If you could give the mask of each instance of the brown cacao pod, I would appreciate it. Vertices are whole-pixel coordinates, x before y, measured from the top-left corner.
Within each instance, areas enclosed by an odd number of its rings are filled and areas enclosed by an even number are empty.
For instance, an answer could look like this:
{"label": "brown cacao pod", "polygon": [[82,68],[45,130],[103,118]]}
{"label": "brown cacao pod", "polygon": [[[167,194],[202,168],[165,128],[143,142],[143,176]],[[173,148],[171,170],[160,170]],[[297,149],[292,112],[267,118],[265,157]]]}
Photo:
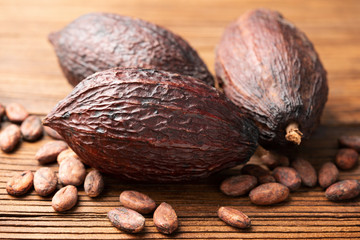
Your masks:
{"label": "brown cacao pod", "polygon": [[197,79],[187,76],[163,71],[139,69],[125,69],[115,68],[92,75],[77,85],[70,94],[55,107],[44,120],[44,124],[56,130],[85,163],[105,173],[116,174],[132,180],[165,182],[178,181],[185,181],[205,177],[224,168],[228,168],[247,161],[254,152],[257,145],[258,131],[251,121],[243,117],[238,108],[221,93]]}
{"label": "brown cacao pod", "polygon": [[254,120],[260,131],[259,144],[267,148],[276,149],[294,146],[300,143],[302,138],[308,139],[318,125],[327,99],[328,87],[325,71],[313,46],[304,33],[282,17],[279,12],[263,9],[258,9],[248,12],[227,27],[217,48],[216,55],[215,68],[218,79],[222,82],[224,91],[229,98],[242,109],[248,117]]}
{"label": "brown cacao pod", "polygon": [[154,24],[138,19],[107,13],[91,13],[82,16],[75,20],[60,31],[49,35],[49,39],[55,49],[59,62],[64,74],[70,83],[74,86],[85,78],[94,73],[116,67],[133,67],[157,69],[189,75],[202,80],[210,85],[214,85],[214,79],[204,63],[193,48],[182,38],[163,28]]}

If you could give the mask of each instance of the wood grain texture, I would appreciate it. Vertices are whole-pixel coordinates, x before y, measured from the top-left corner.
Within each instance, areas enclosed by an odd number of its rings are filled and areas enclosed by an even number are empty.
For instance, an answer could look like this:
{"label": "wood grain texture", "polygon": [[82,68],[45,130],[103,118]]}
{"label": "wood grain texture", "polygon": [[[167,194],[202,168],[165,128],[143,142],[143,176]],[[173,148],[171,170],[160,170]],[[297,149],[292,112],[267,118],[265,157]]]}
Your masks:
{"label": "wood grain texture", "polygon": [[[360,37],[360,2],[355,0],[284,1],[248,0],[200,0],[196,1],[136,0],[81,1],[69,0],[0,0],[0,103],[20,102],[32,113],[44,117],[60,99],[64,98],[72,89],[63,76],[52,48],[46,39],[49,32],[58,30],[80,15],[96,11],[111,12],[141,18],[163,26],[184,37],[198,52],[213,73],[214,50],[226,25],[250,8],[267,7],[282,12],[285,17],[302,29],[313,42],[328,73],[330,91],[321,126],[310,141],[305,143],[300,152],[307,159],[313,162],[317,170],[324,161],[333,161],[337,150],[337,138],[343,134],[360,134]],[[106,213],[112,208],[120,205],[118,198],[121,191],[131,189],[143,192],[152,197],[159,205],[163,200],[172,205],[179,216],[180,229],[172,238],[179,239],[358,239],[360,235],[360,199],[338,203],[328,202],[320,186],[313,189],[303,188],[293,193],[288,201],[267,208],[252,205],[247,197],[228,198],[219,191],[219,184],[225,177],[239,173],[239,167],[225,171],[201,182],[182,184],[138,184],[122,182],[110,177],[105,178],[106,187],[102,195],[94,199],[87,197],[83,189],[79,188],[79,204],[72,210],[65,213],[55,213],[51,206],[51,197],[40,197],[33,191],[23,197],[12,197],[6,193],[5,184],[14,173],[29,170],[35,171],[40,167],[34,157],[38,148],[51,139],[46,136],[40,141],[35,143],[23,142],[17,152],[10,154],[0,153],[0,239],[168,239],[169,237],[158,233],[152,221],[152,216],[147,214],[145,232],[133,236],[114,229],[106,218]],[[242,211],[252,219],[253,227],[247,230],[239,230],[228,226],[217,218],[216,212],[220,205],[231,206]],[[340,179],[360,179],[360,166],[353,170],[341,172]],[[59,167],[52,163],[51,168],[57,172]]]}

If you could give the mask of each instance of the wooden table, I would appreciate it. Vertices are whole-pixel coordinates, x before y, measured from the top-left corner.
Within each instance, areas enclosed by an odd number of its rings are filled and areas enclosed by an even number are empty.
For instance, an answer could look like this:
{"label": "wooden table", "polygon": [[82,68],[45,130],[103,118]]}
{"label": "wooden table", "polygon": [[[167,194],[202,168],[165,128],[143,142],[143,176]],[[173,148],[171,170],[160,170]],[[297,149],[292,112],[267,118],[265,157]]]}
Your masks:
{"label": "wooden table", "polygon": [[[303,1],[227,0],[177,1],[157,0],[96,1],[56,0],[0,0],[0,102],[6,105],[12,102],[22,103],[32,114],[44,116],[58,101],[66,96],[72,89],[61,73],[53,50],[47,39],[48,33],[61,28],[80,15],[95,11],[113,12],[141,18],[163,26],[183,36],[199,53],[213,73],[214,49],[226,25],[249,9],[266,7],[278,10],[305,32],[313,42],[328,72],[330,95],[322,120],[322,124],[311,140],[302,146],[302,155],[313,162],[317,169],[324,161],[333,160],[337,150],[337,137],[343,134],[360,134],[359,122],[360,116],[360,1],[341,0]],[[219,191],[219,182],[226,176],[240,173],[238,168],[226,171],[206,180],[189,184],[130,184],[106,177],[106,188],[101,197],[93,199],[87,197],[81,188],[78,206],[67,213],[55,213],[51,206],[51,197],[43,198],[32,192],[23,197],[16,198],[8,195],[5,189],[6,182],[14,173],[26,170],[34,171],[40,167],[33,157],[38,148],[51,139],[46,135],[41,141],[34,143],[23,143],[15,153],[9,154],[0,153],[0,238],[53,239],[164,239],[169,237],[156,232],[151,216],[146,216],[146,227],[143,233],[135,235],[126,234],[114,228],[106,218],[106,213],[112,208],[120,205],[118,199],[120,192],[126,189],[135,189],[150,195],[158,203],[165,201],[173,205],[179,216],[180,228],[171,238],[186,239],[349,239],[360,239],[360,199],[338,203],[328,202],[319,186],[313,189],[303,188],[291,194],[289,200],[276,206],[262,207],[252,205],[247,197],[229,198]],[[217,218],[216,211],[220,205],[229,205],[241,210],[251,217],[253,226],[248,230],[238,230],[226,225]],[[360,179],[360,167],[354,170],[341,172],[340,179]],[[57,171],[57,164],[50,167]]]}

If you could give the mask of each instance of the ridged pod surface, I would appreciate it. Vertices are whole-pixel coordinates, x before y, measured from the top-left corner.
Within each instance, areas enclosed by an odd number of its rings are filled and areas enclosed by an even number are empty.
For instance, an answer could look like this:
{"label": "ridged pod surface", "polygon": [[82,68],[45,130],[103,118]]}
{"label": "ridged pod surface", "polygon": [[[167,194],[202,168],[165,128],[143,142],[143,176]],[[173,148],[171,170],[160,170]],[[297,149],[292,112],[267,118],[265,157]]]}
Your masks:
{"label": "ridged pod surface", "polygon": [[257,128],[241,114],[237,106],[227,99],[224,94],[194,78],[173,73],[162,71],[139,69],[125,69],[115,68],[92,75],[77,85],[72,92],[53,109],[44,120],[44,124],[49,126],[61,134],[69,145],[85,163],[106,173],[114,174],[133,180],[160,182],[187,181],[208,176],[212,173],[247,161],[254,152],[257,146],[258,132]]}
{"label": "ridged pod surface", "polygon": [[138,19],[107,13],[91,13],[82,16],[72,22],[59,32],[51,33],[48,38],[54,47],[61,67],[68,81],[74,86],[87,77],[94,73],[116,67],[132,67],[158,69],[189,75],[202,80],[210,85],[214,85],[214,79],[204,63],[193,48],[183,39],[179,36],[157,25]]}
{"label": "ridged pod surface", "polygon": [[308,139],[318,125],[327,99],[328,89],[326,73],[312,44],[305,35],[291,23],[284,19],[279,12],[263,9],[257,9],[246,13],[227,27],[217,48],[216,55],[215,68],[218,79],[222,82],[226,95],[246,113],[256,124],[259,128],[260,136],[259,143],[266,148],[275,149],[282,148],[296,144],[300,144],[302,138]]}

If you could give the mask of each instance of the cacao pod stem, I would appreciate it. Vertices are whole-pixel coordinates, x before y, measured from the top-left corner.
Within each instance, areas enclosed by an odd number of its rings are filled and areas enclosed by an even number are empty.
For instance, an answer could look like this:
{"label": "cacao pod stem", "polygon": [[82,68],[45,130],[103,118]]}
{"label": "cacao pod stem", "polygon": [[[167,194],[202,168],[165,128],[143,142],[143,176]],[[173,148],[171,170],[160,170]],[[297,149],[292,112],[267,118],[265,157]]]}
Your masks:
{"label": "cacao pod stem", "polygon": [[286,140],[294,143],[298,145],[300,145],[302,136],[303,136],[302,132],[299,129],[299,127],[297,123],[290,123],[286,128],[286,134],[285,136]]}

